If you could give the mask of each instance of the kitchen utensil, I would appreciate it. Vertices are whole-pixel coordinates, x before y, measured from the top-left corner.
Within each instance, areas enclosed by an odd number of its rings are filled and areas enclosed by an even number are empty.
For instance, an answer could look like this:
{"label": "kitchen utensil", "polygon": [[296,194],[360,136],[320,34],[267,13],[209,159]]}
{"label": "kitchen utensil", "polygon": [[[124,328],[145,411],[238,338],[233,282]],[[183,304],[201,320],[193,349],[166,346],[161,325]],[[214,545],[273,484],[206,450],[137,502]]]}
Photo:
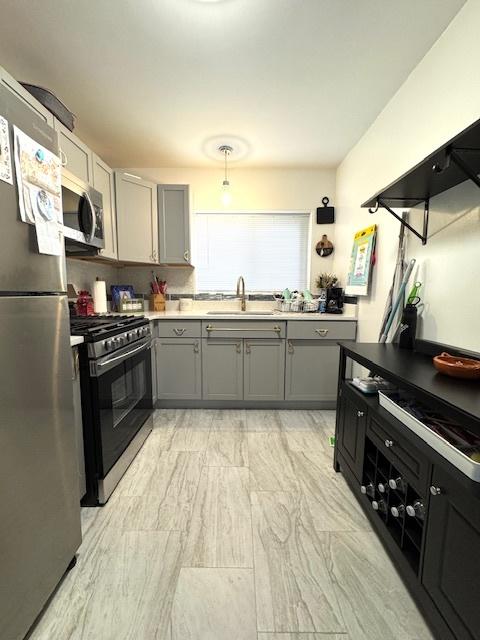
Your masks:
{"label": "kitchen utensil", "polygon": [[422,284],[422,283],[418,281],[416,282],[415,282],[413,287],[407,299],[407,304],[417,304],[420,302],[420,298],[418,296],[418,292]]}
{"label": "kitchen utensil", "polygon": [[441,373],[453,377],[465,379],[480,379],[480,361],[478,360],[453,356],[445,352],[444,352],[439,355],[434,357],[433,360],[434,367]]}

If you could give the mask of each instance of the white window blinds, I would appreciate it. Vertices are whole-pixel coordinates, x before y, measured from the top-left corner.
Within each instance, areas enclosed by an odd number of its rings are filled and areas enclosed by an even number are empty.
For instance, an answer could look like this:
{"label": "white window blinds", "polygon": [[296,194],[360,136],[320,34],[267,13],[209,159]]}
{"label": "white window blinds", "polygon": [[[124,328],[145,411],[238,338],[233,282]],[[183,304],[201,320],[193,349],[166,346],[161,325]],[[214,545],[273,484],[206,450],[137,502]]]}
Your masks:
{"label": "white window blinds", "polygon": [[195,230],[196,244],[195,259],[197,292],[230,292],[234,290],[239,276],[244,275],[247,291],[266,292],[280,291],[286,288],[304,290],[307,285],[309,230],[310,217],[308,213],[198,213],[195,217]]}

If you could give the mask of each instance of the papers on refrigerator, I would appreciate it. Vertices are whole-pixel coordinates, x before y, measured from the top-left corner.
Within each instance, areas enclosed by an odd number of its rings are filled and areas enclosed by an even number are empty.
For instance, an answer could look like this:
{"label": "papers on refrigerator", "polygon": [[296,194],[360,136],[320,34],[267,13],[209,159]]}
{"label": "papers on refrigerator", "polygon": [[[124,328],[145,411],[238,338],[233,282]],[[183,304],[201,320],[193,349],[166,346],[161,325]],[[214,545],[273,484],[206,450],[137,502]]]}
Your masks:
{"label": "papers on refrigerator", "polygon": [[36,230],[39,252],[51,255],[61,255],[63,238],[62,232],[61,167],[59,158],[47,149],[39,144],[16,127],[14,127],[14,152],[15,170],[18,187],[20,213],[22,221],[36,226]]}
{"label": "papers on refrigerator", "polygon": [[0,116],[0,180],[13,185],[13,181],[9,132],[8,122],[4,117]]}

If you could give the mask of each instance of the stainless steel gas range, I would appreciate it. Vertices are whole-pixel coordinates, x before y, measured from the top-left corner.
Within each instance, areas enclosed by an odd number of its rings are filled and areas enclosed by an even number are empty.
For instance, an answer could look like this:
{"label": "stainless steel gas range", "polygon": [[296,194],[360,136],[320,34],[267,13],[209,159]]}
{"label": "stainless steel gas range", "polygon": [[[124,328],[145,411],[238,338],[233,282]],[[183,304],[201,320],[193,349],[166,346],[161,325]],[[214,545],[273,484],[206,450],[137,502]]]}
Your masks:
{"label": "stainless steel gas range", "polygon": [[152,428],[151,332],[149,322],[144,317],[128,316],[98,315],[99,316],[71,317],[71,334],[83,336],[85,341],[80,347],[80,362],[86,479],[87,491],[81,502],[85,507],[105,504],[121,478],[148,436]]}

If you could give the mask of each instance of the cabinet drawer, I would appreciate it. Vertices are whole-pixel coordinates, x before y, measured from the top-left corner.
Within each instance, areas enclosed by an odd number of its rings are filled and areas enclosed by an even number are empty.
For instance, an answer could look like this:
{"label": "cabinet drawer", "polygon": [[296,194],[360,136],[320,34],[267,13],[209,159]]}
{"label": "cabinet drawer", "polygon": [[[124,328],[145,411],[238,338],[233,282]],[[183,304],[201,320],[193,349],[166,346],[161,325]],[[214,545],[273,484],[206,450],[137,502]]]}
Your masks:
{"label": "cabinet drawer", "polygon": [[376,416],[370,415],[367,428],[367,434],[374,443],[399,470],[405,477],[409,483],[422,495],[426,494],[428,480],[429,464],[427,460],[420,451],[405,438],[400,435],[396,430],[389,425],[382,422]]}
{"label": "cabinet drawer", "polygon": [[342,340],[355,339],[356,333],[356,321],[326,321],[304,320],[288,321],[287,328],[287,337],[294,339],[312,339],[335,340]]}
{"label": "cabinet drawer", "polygon": [[158,337],[173,338],[184,338],[201,337],[201,321],[190,320],[182,321],[183,320],[165,321],[162,320],[157,323],[157,330],[156,334]]}
{"label": "cabinet drawer", "polygon": [[286,323],[279,321],[220,321],[212,320],[212,321],[202,321],[202,337],[209,338],[273,338],[284,338],[286,331]]}

